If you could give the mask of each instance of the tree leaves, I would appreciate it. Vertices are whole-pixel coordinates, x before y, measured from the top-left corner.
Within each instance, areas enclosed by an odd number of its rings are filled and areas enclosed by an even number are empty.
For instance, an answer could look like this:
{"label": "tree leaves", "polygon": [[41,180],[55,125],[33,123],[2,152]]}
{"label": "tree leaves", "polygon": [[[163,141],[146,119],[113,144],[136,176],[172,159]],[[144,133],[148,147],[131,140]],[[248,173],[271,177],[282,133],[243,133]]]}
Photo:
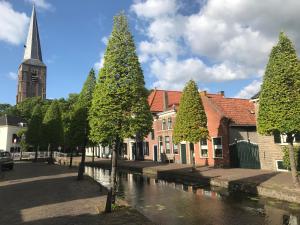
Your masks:
{"label": "tree leaves", "polygon": [[283,133],[295,133],[300,132],[300,67],[294,46],[285,34],[280,32],[278,44],[272,49],[266,69],[261,90],[259,106],[258,125],[258,131],[262,134],[270,134],[276,131]]}
{"label": "tree leaves", "polygon": [[199,95],[198,89],[196,83],[191,79],[186,85],[183,91],[178,111],[176,117],[175,125],[174,126],[173,139],[176,144],[182,141],[187,141],[193,143],[199,142],[202,138],[206,138],[208,135],[207,124],[207,120],[203,105],[202,106],[202,101]]}
{"label": "tree leaves", "polygon": [[137,134],[144,136],[150,132],[152,125],[152,117],[147,100],[148,95],[144,85],[145,85],[143,73],[136,53],[134,41],[129,29],[126,16],[122,13],[114,17],[114,23],[113,30],[108,43],[104,58],[104,65],[99,74],[98,82],[96,86],[91,108],[89,115],[89,121],[91,129],[90,138],[95,142],[105,143],[111,144],[119,138],[133,137]]}

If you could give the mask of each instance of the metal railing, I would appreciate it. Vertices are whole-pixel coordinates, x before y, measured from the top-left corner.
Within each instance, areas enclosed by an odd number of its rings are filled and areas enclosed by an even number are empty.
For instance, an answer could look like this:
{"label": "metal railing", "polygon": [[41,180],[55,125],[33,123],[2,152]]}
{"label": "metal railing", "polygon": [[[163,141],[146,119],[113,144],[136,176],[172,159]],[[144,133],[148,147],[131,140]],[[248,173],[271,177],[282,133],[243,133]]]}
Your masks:
{"label": "metal railing", "polygon": [[[35,152],[18,152],[16,153],[11,153],[12,155],[13,160],[17,161],[20,160],[30,160],[35,158]],[[44,151],[43,152],[39,151],[38,154],[38,159],[45,159],[50,157],[50,152]],[[67,153],[65,153],[54,151],[53,153],[53,157],[55,158],[62,157],[66,157],[68,156]]]}

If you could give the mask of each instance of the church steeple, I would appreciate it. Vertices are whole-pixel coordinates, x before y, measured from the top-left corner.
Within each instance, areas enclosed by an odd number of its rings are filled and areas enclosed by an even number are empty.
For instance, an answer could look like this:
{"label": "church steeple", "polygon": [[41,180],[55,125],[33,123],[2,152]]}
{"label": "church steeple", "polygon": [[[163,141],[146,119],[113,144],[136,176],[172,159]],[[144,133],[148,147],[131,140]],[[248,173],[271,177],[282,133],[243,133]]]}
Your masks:
{"label": "church steeple", "polygon": [[41,45],[40,43],[38,27],[36,12],[35,7],[33,6],[28,35],[26,44],[25,48],[24,57],[18,71],[18,83],[16,100],[18,104],[28,98],[35,97],[41,97],[41,99],[46,99],[46,88],[47,68],[42,59]]}
{"label": "church steeple", "polygon": [[25,45],[24,61],[29,59],[38,60],[41,62],[43,61],[42,59],[42,55],[40,42],[39,35],[37,19],[36,12],[34,4],[33,6],[32,13],[30,23],[27,39],[26,46]]}

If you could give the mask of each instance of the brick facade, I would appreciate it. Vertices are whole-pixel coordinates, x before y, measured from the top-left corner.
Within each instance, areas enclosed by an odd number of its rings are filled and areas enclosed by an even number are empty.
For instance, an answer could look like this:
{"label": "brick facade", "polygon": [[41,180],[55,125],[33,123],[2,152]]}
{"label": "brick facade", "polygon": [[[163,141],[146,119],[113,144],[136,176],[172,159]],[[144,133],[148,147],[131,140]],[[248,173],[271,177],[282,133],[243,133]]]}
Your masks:
{"label": "brick facade", "polygon": [[22,63],[19,68],[18,75],[18,82],[17,99],[17,103],[24,101],[27,98],[39,96],[43,99],[46,99],[46,73],[47,71],[46,66],[42,65],[38,65],[32,64]]}
{"label": "brick facade", "polygon": [[[228,99],[224,97],[224,93],[214,94],[208,94],[202,91],[201,97],[206,114],[208,122],[209,138],[203,144],[199,143],[194,143],[194,153],[196,165],[204,165],[221,167],[225,167],[229,166],[229,148],[230,140],[238,140],[245,139],[250,137],[257,140],[256,133],[254,112],[254,105],[247,100],[243,99]],[[181,95],[181,92],[157,90],[154,90],[150,95],[148,100],[154,117],[153,128],[153,134],[151,133],[144,139],[149,145],[149,155],[145,155],[145,160],[152,160],[163,161],[167,159],[179,163],[183,163],[192,164],[192,155],[189,143],[183,142],[178,145],[176,150],[174,145],[172,136],[174,124],[176,119],[176,110],[178,107]],[[222,149],[222,157],[216,157],[215,153],[215,149]],[[172,120],[172,126],[168,127],[168,120]],[[244,106],[245,109],[242,113],[238,111]],[[201,155],[201,148],[203,148],[202,152],[206,155]],[[166,124],[164,128],[163,124],[164,120]],[[221,143],[213,143],[221,140]],[[216,154],[221,152],[216,150]],[[234,130],[236,132],[229,133]],[[185,146],[185,153],[183,150]],[[185,158],[182,154],[186,155]],[[162,140],[162,145],[160,144]]]}

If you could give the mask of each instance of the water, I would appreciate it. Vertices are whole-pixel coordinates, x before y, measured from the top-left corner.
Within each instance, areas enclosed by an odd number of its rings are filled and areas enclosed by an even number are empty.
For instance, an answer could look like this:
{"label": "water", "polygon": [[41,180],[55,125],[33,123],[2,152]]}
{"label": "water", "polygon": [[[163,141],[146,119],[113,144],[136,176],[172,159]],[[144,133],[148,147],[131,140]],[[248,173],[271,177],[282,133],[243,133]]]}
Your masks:
{"label": "water", "polygon": [[[160,180],[137,174],[126,172],[118,172],[118,196],[124,198],[128,203],[157,224],[170,225],[182,225],[186,224],[191,225],[195,224],[212,225],[300,225],[300,205],[269,199],[247,196],[239,194],[229,194],[226,190],[218,188],[213,189],[196,187]],[[109,170],[98,168],[86,167],[86,173],[105,186],[109,186]]]}

